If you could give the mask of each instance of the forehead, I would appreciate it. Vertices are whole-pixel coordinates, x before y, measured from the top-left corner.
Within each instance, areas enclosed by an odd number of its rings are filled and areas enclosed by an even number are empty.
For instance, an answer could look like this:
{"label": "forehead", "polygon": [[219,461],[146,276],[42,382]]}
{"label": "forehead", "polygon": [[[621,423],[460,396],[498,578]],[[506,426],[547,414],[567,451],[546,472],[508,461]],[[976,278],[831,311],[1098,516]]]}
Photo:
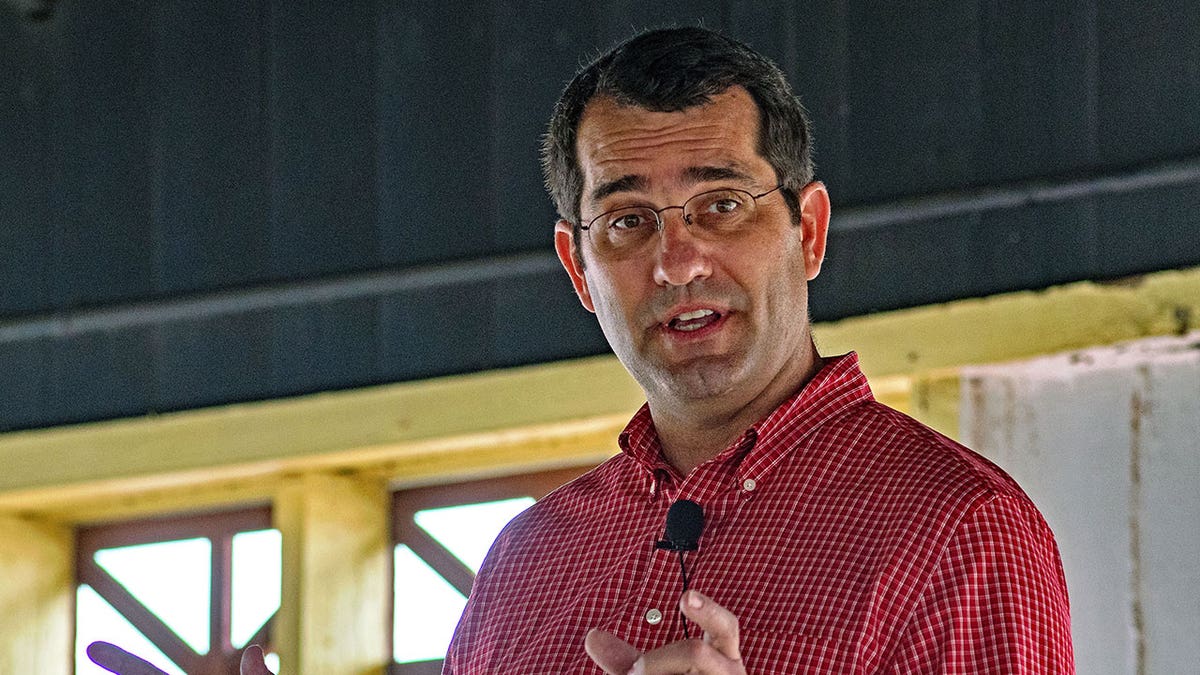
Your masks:
{"label": "forehead", "polygon": [[712,97],[709,103],[674,112],[657,112],[618,103],[610,98],[596,98],[585,107],[578,129],[577,152],[584,179],[584,202],[595,185],[631,176],[641,177],[650,185],[694,182],[695,167],[722,167],[735,169],[748,175],[759,175],[771,167],[757,152],[759,116],[757,107],[748,93],[738,86]]}

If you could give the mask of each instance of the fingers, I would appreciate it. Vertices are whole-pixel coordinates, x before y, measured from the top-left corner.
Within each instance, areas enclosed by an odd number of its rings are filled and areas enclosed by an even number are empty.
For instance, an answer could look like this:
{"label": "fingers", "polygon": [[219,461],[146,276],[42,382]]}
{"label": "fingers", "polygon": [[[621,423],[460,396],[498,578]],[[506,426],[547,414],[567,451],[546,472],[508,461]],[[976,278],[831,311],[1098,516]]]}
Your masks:
{"label": "fingers", "polygon": [[703,640],[683,640],[643,654],[630,671],[631,675],[640,675],[685,673],[711,675],[746,675],[740,653],[738,620],[733,614],[709,598],[695,591],[689,591],[680,598],[680,606],[685,616],[704,631]]}
{"label": "fingers", "polygon": [[730,659],[711,645],[701,640],[692,639],[675,642],[658,649],[643,654],[629,671],[629,675],[676,675],[683,673],[690,675],[746,675],[742,661]]}
{"label": "fingers", "polygon": [[264,657],[263,651],[258,645],[251,645],[244,650],[240,664],[240,675],[273,675],[270,670],[266,667]]}
{"label": "fingers", "polygon": [[685,616],[699,626],[704,632],[704,642],[715,649],[727,658],[734,661],[740,661],[739,628],[736,616],[696,590],[688,590],[680,600],[680,606]]}
{"label": "fingers", "polygon": [[120,675],[166,675],[163,671],[147,661],[112,644],[100,641],[90,643],[86,650],[88,657],[97,665],[111,672]]}
{"label": "fingers", "polygon": [[639,659],[640,653],[633,646],[610,633],[594,629],[587,634],[585,641],[585,650],[595,663],[610,675],[624,674],[629,672],[633,665]]}
{"label": "fingers", "polygon": [[640,675],[685,673],[715,675],[745,675],[745,668],[741,661],[738,620],[733,614],[709,598],[695,591],[689,591],[680,598],[680,607],[686,617],[704,631],[704,639],[681,640],[642,654],[630,644],[609,633],[597,630],[590,631],[585,641],[585,649],[594,661],[610,675],[621,674]]}

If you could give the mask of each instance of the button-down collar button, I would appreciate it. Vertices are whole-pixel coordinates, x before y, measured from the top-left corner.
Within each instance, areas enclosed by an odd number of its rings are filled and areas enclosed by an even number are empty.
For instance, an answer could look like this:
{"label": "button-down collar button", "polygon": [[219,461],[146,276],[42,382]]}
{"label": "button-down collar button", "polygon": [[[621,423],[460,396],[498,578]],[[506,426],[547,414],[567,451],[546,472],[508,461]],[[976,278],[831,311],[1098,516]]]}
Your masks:
{"label": "button-down collar button", "polygon": [[746,478],[742,484],[744,491],[749,492],[754,491],[757,486],[757,482],[752,478]]}
{"label": "button-down collar button", "polygon": [[662,622],[663,617],[662,613],[659,609],[653,608],[646,612],[645,617],[646,622],[652,625],[657,625]]}

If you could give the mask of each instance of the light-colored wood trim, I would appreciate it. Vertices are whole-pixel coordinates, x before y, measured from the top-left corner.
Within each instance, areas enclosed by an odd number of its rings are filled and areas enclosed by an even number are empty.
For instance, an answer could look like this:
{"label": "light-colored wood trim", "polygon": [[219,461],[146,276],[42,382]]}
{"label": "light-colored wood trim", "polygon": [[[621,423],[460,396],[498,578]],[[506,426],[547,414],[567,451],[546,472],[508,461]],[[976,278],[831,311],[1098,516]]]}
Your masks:
{"label": "light-colored wood trim", "polygon": [[[397,485],[413,485],[597,461],[615,450],[614,435],[642,400],[641,392],[613,357],[597,357],[559,363],[119,421],[0,435],[0,514],[33,514],[75,523],[269,498],[279,478],[314,471],[352,471],[383,478]],[[873,315],[815,326],[815,332],[823,354],[857,350],[879,398],[953,435],[957,430],[956,368],[1181,331],[1200,320],[1200,268],[1158,273],[1116,283],[1077,283],[1043,291],[1017,293]]]}
{"label": "light-colored wood trim", "polygon": [[93,523],[159,513],[199,510],[232,504],[270,501],[280,480],[310,472],[343,473],[352,472],[388,482],[394,489],[601,462],[615,452],[615,438],[628,420],[629,413],[580,420],[378,446],[368,446],[315,455],[227,465],[160,476],[140,476],[0,493],[0,513],[6,506],[16,512],[33,512],[65,523]]}
{"label": "light-colored wood trim", "polygon": [[276,497],[273,518],[282,536],[282,598],[273,634],[284,671],[301,675],[324,673],[384,673],[391,658],[388,649],[391,620],[389,603],[391,556],[389,492],[383,481],[368,477],[312,473],[283,482]]}
{"label": "light-colored wood trim", "polygon": [[66,675],[73,672],[73,566],[74,554],[73,535],[69,528],[42,520],[0,516],[0,673],[34,673],[52,675]]}
{"label": "light-colored wood trim", "polygon": [[0,493],[42,486],[132,478],[169,481],[171,476],[231,465],[252,465],[287,470],[300,458],[323,458],[332,453],[363,448],[397,447],[466,436],[628,413],[642,401],[637,386],[613,359],[604,357],[463,376],[93,424],[0,435]]}
{"label": "light-colored wood trim", "polygon": [[1181,334],[1200,324],[1200,267],[1133,277],[1110,283],[1079,282],[1039,291],[1023,291],[846,319],[816,326],[815,332],[823,354],[858,350],[868,378],[912,374],[968,365],[1012,360],[1158,335]]}

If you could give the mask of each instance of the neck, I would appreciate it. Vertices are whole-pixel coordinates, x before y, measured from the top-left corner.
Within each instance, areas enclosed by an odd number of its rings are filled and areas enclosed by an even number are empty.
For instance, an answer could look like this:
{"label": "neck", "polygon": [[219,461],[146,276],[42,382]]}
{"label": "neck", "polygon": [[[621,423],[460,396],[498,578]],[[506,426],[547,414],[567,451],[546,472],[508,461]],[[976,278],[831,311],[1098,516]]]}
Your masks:
{"label": "neck", "polygon": [[788,398],[811,380],[823,365],[823,361],[816,352],[815,347],[810,347],[797,376],[794,372],[782,373],[754,396],[736,399],[724,395],[710,399],[682,401],[668,397],[649,403],[665,458],[681,475],[686,476],[697,466],[719,454],[754,424],[768,415]]}

